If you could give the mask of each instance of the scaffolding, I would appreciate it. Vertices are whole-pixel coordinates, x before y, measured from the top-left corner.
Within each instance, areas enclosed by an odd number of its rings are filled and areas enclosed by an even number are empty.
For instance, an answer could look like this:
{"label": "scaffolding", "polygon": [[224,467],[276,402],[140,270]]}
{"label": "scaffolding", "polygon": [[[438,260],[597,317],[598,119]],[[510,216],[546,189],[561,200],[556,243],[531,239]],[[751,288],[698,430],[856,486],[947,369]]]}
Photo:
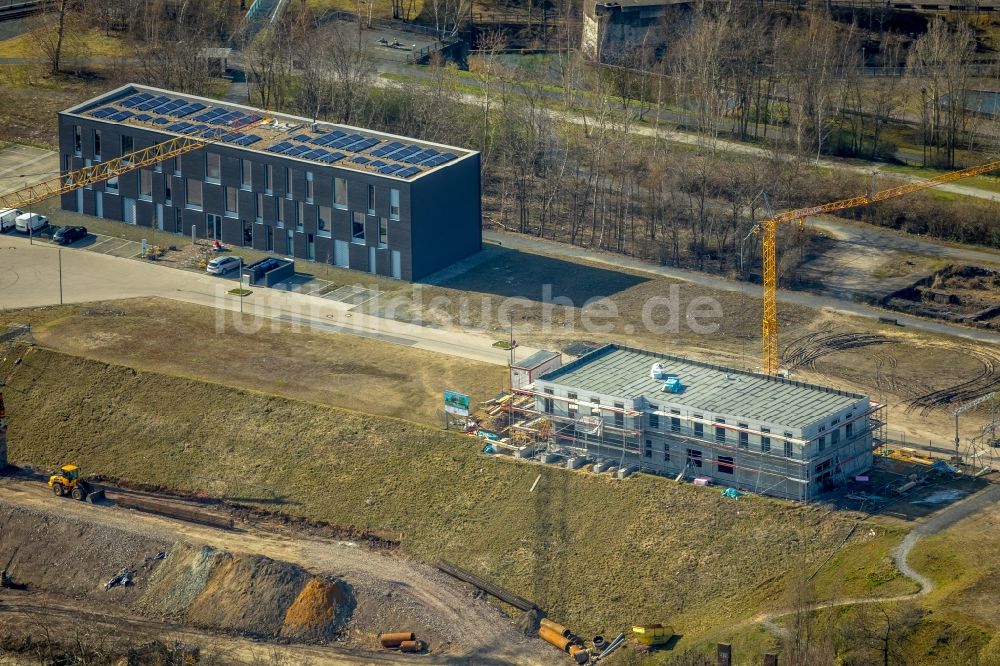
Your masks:
{"label": "scaffolding", "polygon": [[[773,492],[783,484],[800,487],[812,484],[837,486],[851,480],[847,471],[855,459],[885,448],[885,404],[872,402],[868,408],[840,424],[852,434],[831,450],[832,458],[819,464],[830,464],[811,478],[811,464],[823,459],[824,454],[807,456],[802,452],[819,438],[802,439],[734,424],[659,410],[648,411],[587,402],[539,391],[532,385],[513,390],[510,400],[505,401],[510,417],[509,428],[511,433],[522,433],[534,439],[534,454],[539,451],[585,457],[589,459],[617,461],[620,467],[633,466],[643,471],[673,476],[680,470],[679,477],[694,475],[706,465],[727,469],[733,476],[731,485],[762,494],[798,495],[792,492]],[[688,448],[686,452],[670,464],[650,462],[651,445],[646,436],[652,433],[666,442]],[[642,428],[642,419],[651,415],[669,424],[669,428],[652,431]],[[764,437],[768,442],[767,449],[761,444],[756,449],[749,446],[749,436]],[[871,446],[857,446],[870,437]],[[566,410],[555,410],[555,403],[564,405]],[[714,429],[715,436],[705,435],[709,428]],[[803,488],[806,497],[813,494]]]}

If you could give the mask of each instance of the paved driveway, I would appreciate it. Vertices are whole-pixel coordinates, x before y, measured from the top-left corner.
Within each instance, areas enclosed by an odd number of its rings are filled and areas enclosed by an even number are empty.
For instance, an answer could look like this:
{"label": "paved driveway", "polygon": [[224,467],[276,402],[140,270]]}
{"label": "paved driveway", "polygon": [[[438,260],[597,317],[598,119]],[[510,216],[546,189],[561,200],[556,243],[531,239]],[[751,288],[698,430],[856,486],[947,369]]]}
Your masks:
{"label": "paved driveway", "polygon": [[4,193],[37,183],[57,175],[59,171],[58,154],[50,150],[16,144],[8,144],[0,149],[0,193]]}

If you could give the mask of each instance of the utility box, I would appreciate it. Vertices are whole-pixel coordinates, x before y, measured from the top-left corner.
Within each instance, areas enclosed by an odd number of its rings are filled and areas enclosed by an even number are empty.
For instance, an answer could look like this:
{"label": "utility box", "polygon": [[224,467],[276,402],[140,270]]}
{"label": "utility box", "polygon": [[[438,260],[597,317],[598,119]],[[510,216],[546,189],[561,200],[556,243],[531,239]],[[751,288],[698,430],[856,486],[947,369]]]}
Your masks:
{"label": "utility box", "polygon": [[673,636],[673,632],[672,628],[661,623],[653,623],[655,624],[633,625],[632,630],[633,637],[636,642],[640,644],[649,646],[662,645],[668,643]]}
{"label": "utility box", "polygon": [[293,260],[276,258],[267,258],[243,268],[243,275],[247,277],[251,286],[258,286],[271,287],[278,283],[292,278],[295,273],[295,265]]}

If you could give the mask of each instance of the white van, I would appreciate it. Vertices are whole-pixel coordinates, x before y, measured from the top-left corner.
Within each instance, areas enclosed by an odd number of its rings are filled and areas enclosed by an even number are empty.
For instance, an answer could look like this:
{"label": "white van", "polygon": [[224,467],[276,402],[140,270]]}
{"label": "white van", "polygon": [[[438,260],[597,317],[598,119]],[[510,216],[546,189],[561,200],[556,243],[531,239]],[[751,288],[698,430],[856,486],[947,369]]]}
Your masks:
{"label": "white van", "polygon": [[15,227],[18,232],[23,233],[34,233],[46,227],[48,223],[47,217],[34,213],[23,213],[16,217]]}
{"label": "white van", "polygon": [[15,228],[15,224],[16,218],[22,214],[22,210],[18,209],[7,208],[0,210],[0,233],[10,230]]}

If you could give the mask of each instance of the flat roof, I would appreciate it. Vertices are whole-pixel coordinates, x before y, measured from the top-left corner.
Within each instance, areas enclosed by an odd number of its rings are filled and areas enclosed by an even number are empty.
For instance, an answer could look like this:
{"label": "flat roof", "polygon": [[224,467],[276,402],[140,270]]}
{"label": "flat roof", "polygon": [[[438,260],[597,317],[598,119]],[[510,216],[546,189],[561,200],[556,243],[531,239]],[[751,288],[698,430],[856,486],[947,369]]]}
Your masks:
{"label": "flat roof", "polygon": [[546,350],[540,350],[520,361],[515,363],[512,367],[519,369],[534,369],[550,360],[559,356],[560,353]]}
{"label": "flat roof", "polygon": [[[539,380],[605,395],[631,399],[642,397],[654,403],[667,402],[695,409],[796,428],[802,428],[824,419],[832,413],[851,407],[866,396],[779,377],[739,370],[664,354],[616,345],[606,345],[560,368],[541,376]],[[653,363],[661,363],[666,373],[676,373],[685,389],[677,394],[662,392],[663,381],[652,379],[650,371]]]}
{"label": "flat roof", "polygon": [[406,180],[413,180],[437,169],[477,154],[473,151],[350,126],[320,121],[314,123],[311,119],[135,84],[129,84],[72,107],[62,113],[179,136],[192,136],[266,155],[275,155],[308,163],[326,165]]}

